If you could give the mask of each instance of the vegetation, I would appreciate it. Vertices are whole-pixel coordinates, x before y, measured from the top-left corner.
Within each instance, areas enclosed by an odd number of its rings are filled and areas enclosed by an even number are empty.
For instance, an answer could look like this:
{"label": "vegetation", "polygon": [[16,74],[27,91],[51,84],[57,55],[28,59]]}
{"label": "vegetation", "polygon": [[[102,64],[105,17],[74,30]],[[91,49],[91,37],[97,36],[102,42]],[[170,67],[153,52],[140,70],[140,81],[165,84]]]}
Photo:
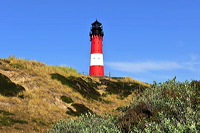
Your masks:
{"label": "vegetation", "polygon": [[71,120],[62,120],[54,125],[52,129],[47,132],[49,133],[79,133],[77,132],[82,133],[118,133],[121,131],[114,125],[115,118],[110,116],[109,117],[105,117],[99,116],[95,114],[88,113],[88,114],[80,116],[81,117],[75,120],[69,119]]}
{"label": "vegetation", "polygon": [[2,110],[0,110],[0,129],[4,126],[10,126],[14,124],[15,123],[24,124],[28,124],[28,122],[23,120],[14,119],[11,117],[9,117],[15,115],[15,114]]}
{"label": "vegetation", "polygon": [[14,83],[6,76],[0,73],[0,94],[4,96],[17,96],[20,92],[25,91],[25,88],[19,85]]}
{"label": "vegetation", "polygon": [[123,78],[120,78],[120,81],[119,78],[117,78],[118,80],[116,81],[115,79],[114,81],[107,79],[100,79],[101,83],[101,84],[106,85],[107,85],[106,89],[106,93],[109,94],[114,94],[118,95],[118,98],[123,99],[126,97],[127,97],[132,94],[133,91],[135,90],[139,90],[141,93],[147,86],[148,85],[143,85],[136,83],[128,81],[127,83],[127,81],[123,81]]}
{"label": "vegetation", "polygon": [[78,75],[78,74],[77,70],[71,67],[59,66],[48,66],[50,67],[56,71],[58,71],[66,73],[73,75]]}
{"label": "vegetation", "polygon": [[89,83],[84,80],[80,77],[70,76],[66,77],[57,73],[53,73],[55,74],[51,74],[52,79],[55,79],[59,81],[64,85],[66,85],[72,88],[73,88],[73,90],[78,92],[84,97],[89,99],[93,99],[97,100],[100,99],[100,94],[99,92],[95,90],[96,85],[94,84]]}
{"label": "vegetation", "polygon": [[[164,82],[166,83],[161,83],[157,84],[155,81],[150,88],[144,90],[138,97],[134,97],[131,105],[121,108],[124,114],[121,118],[115,119],[111,119],[103,117],[99,117],[95,115],[82,115],[80,119],[73,120],[67,121],[61,121],[55,125],[49,132],[55,133],[58,132],[104,132],[150,132],[200,132],[199,111],[199,101],[197,100],[199,96],[200,86],[199,87],[200,81],[194,81],[190,82],[186,81],[182,83],[178,82],[175,79]],[[109,129],[111,130],[104,130],[106,126],[101,124],[104,124],[105,120],[111,127]]]}
{"label": "vegetation", "polygon": [[72,104],[72,105],[76,110],[77,111],[72,110],[69,106],[68,109],[68,111],[66,113],[73,116],[80,116],[88,113],[92,113],[94,112],[85,106],[86,105],[80,104],[74,104],[76,103]]}
{"label": "vegetation", "polygon": [[61,95],[61,100],[64,102],[69,103],[73,103],[74,102],[70,97],[62,96]]}
{"label": "vegetation", "polygon": [[186,81],[182,83],[178,82],[175,79],[167,81],[164,83],[160,83],[158,84],[155,82],[138,97],[133,98],[133,102],[126,110],[125,115],[121,118],[117,124],[122,128],[125,133],[130,131],[137,132],[151,132],[155,131],[160,132],[197,132],[200,130],[199,113],[198,106],[199,102],[197,99],[199,94],[200,88],[196,86],[192,83]]}

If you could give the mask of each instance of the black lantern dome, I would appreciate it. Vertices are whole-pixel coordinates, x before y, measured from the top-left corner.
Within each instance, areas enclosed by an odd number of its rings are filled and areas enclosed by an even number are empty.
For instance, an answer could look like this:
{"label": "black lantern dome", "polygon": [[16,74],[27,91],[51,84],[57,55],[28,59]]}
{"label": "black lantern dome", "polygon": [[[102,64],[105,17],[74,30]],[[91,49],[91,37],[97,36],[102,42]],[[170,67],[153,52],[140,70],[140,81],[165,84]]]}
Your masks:
{"label": "black lantern dome", "polygon": [[95,22],[91,24],[92,26],[90,34],[90,36],[95,35],[99,35],[103,37],[104,35],[103,30],[102,32],[103,29],[102,24],[96,20]]}

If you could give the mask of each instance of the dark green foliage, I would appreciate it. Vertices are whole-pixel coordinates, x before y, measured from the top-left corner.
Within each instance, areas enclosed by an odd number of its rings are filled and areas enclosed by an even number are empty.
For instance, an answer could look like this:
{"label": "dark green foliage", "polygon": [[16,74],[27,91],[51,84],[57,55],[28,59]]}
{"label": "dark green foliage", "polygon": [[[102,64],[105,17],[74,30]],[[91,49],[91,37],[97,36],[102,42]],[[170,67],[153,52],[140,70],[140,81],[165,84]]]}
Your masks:
{"label": "dark green foliage", "polygon": [[107,85],[106,92],[109,94],[116,94],[118,95],[120,99],[122,99],[130,95],[130,93],[131,95],[133,91],[137,89],[137,90],[140,89],[138,90],[143,91],[146,87],[143,86],[138,84],[139,83],[128,83],[119,81],[117,82],[111,81],[107,79],[100,79],[100,80],[103,85]]}
{"label": "dark green foliage", "polygon": [[133,131],[134,132],[150,132],[154,131],[163,132],[197,132],[200,127],[199,119],[200,117],[196,103],[193,99],[196,98],[196,95],[198,88],[193,86],[192,84],[186,81],[182,83],[178,82],[174,79],[166,82],[157,84],[156,82],[149,88],[145,90],[139,98],[134,98],[134,102],[128,107],[124,116],[117,123],[123,130],[125,132]]}
{"label": "dark green foliage", "polygon": [[24,94],[22,94],[18,95],[19,98],[24,99],[25,98]]}
{"label": "dark green foliage", "polygon": [[129,110],[129,106],[121,106],[123,107],[119,107],[115,110],[122,112],[126,112],[127,110],[128,108]]}
{"label": "dark green foliage", "polygon": [[200,81],[194,80],[191,82],[192,87],[196,87],[199,92],[200,90]]}
{"label": "dark green foliage", "polygon": [[17,96],[20,92],[25,91],[25,88],[19,85],[12,82],[9,78],[4,75],[0,73],[0,94],[4,96]]}
{"label": "dark green foliage", "polygon": [[73,116],[79,116],[83,114],[90,113],[88,112],[93,113],[93,111],[89,109],[89,108],[82,104],[79,104],[75,103],[71,105],[77,110],[75,111],[74,111],[70,108],[68,107],[69,112],[68,110],[66,113]]}
{"label": "dark green foliage", "polygon": [[192,98],[192,102],[197,104],[192,104],[197,107],[196,108],[200,109],[200,81],[193,80],[191,83],[191,85],[193,88],[197,88],[196,91],[196,96]]}
{"label": "dark green foliage", "polygon": [[[92,80],[91,78],[87,77],[86,80],[89,85],[90,83],[90,87],[91,85],[94,89],[95,88],[99,85],[101,85],[101,83],[97,82]],[[83,76],[82,78],[84,78]]]}
{"label": "dark green foliage", "polygon": [[111,117],[102,117],[94,114],[88,113],[89,114],[82,115],[79,119],[73,120],[68,120],[66,121],[62,120],[54,125],[52,129],[47,132],[49,133],[120,133],[121,131],[115,126],[114,121],[115,123],[115,118]]}
{"label": "dark green foliage", "polygon": [[0,110],[0,115],[1,113],[0,118],[0,127],[3,126],[11,126],[15,124],[15,123],[24,124],[28,124],[28,122],[27,121],[19,120],[12,118],[9,116],[14,116],[15,114],[2,110]]}
{"label": "dark green foliage", "polygon": [[64,102],[69,103],[73,103],[74,102],[70,97],[62,96],[61,95],[61,100]]}
{"label": "dark green foliage", "polygon": [[2,110],[0,110],[0,114],[7,115],[13,115],[15,114]]}
{"label": "dark green foliage", "polygon": [[72,76],[66,77],[57,73],[53,74],[51,74],[51,78],[54,79],[58,80],[59,81],[64,85],[66,85],[74,89],[74,91],[76,91],[80,93],[84,97],[90,99],[101,100],[100,96],[101,96],[99,92],[95,90],[96,85],[91,82],[89,82],[89,83],[84,80],[80,77],[76,77]]}

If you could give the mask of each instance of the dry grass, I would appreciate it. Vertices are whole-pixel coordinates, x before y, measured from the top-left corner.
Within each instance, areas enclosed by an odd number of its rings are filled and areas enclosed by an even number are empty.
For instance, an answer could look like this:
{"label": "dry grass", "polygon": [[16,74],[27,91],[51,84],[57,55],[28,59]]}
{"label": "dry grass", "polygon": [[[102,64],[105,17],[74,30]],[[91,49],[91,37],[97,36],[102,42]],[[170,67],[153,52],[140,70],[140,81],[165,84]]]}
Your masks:
{"label": "dry grass", "polygon": [[[79,92],[75,92],[73,89],[68,86],[61,84],[61,82],[52,79],[50,74],[57,73],[66,77],[72,76],[76,77],[80,77],[87,82],[89,78],[94,82],[100,83],[99,78],[93,77],[88,76],[79,74],[75,69],[69,67],[57,66],[48,66],[43,63],[35,61],[28,61],[24,59],[18,59],[14,57],[4,59],[0,59],[0,72],[10,78],[12,82],[16,83],[23,86],[27,90],[19,95],[22,97],[7,97],[0,95],[0,108],[4,110],[15,114],[14,118],[15,117],[24,120],[28,121],[27,125],[16,124],[11,127],[0,127],[0,131],[10,131],[16,132],[20,131],[29,132],[43,132],[52,125],[53,122],[63,119],[72,118],[72,116],[66,114],[67,108],[69,107],[74,109],[71,105],[66,103],[62,101],[60,97],[63,96],[70,97],[76,103],[83,104],[91,110],[96,113],[101,115],[110,114],[115,114],[119,113],[115,109],[119,107],[127,105],[131,101],[134,94],[130,95],[122,100],[118,99],[116,95],[108,95],[102,98],[110,103],[94,100],[89,100],[83,97]],[[137,83],[145,86],[149,86],[148,84],[135,80],[131,78],[127,77],[119,80],[129,83]],[[102,95],[105,91],[105,86],[100,86],[98,90]]]}
{"label": "dry grass", "polygon": [[137,83],[144,86],[149,87],[150,87],[150,84],[142,82],[138,80],[134,79],[130,77],[122,77],[124,78],[120,79],[120,81],[128,83]]}

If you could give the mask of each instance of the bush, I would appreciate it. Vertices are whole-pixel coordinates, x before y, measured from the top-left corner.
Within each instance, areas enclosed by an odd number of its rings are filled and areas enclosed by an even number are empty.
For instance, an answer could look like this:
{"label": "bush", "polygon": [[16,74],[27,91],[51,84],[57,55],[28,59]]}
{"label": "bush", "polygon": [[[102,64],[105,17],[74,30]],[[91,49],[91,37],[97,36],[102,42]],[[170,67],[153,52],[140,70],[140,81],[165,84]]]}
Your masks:
{"label": "bush", "polygon": [[70,97],[62,96],[61,95],[61,100],[64,102],[69,103],[73,103],[74,102]]}
{"label": "bush", "polygon": [[[151,132],[155,131],[160,132],[198,132],[200,129],[199,115],[197,103],[197,98],[198,88],[193,85],[187,81],[183,82],[184,83],[178,82],[175,79],[164,82],[166,83],[161,83],[157,84],[156,82],[149,88],[145,90],[139,98],[135,98],[132,104],[129,109],[127,109],[126,113],[122,119],[120,120],[119,124],[124,131],[143,132]],[[125,122],[128,117],[130,121]]]}
{"label": "bush", "polygon": [[0,94],[4,96],[13,97],[11,96],[16,96],[21,92],[25,91],[25,88],[24,87],[14,83],[15,82],[13,82],[6,76],[0,73]]}
{"label": "bush", "polygon": [[114,124],[115,119],[112,117],[103,117],[93,114],[89,113],[85,115],[83,115],[79,118],[75,120],[68,120],[66,121],[62,120],[54,125],[52,129],[47,132],[50,133],[119,133],[120,131]]}
{"label": "bush", "polygon": [[73,116],[80,116],[84,114],[91,113],[93,113],[93,111],[91,110],[83,104],[74,103],[70,106],[72,106],[77,110],[75,111],[73,110],[69,107],[67,107],[68,111],[66,113]]}

